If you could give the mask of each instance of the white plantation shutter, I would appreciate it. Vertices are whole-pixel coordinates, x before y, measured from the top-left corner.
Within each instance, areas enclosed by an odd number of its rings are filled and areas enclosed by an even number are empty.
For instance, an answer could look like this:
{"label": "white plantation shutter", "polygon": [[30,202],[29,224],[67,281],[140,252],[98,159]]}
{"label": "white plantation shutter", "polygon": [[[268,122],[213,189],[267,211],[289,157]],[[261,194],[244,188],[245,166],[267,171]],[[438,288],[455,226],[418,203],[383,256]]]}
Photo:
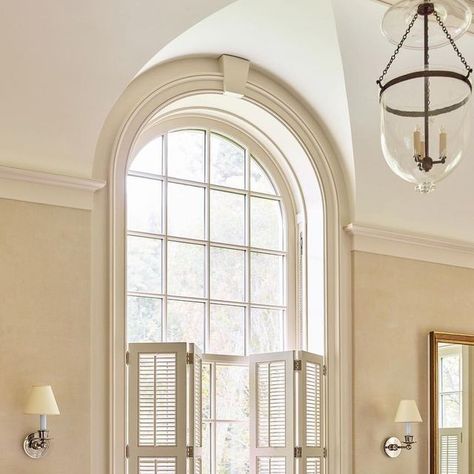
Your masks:
{"label": "white plantation shutter", "polygon": [[254,355],[250,356],[250,391],[251,397],[250,422],[251,426],[250,439],[251,474],[290,474],[297,473],[324,474],[323,423],[322,411],[323,403],[323,361],[321,356],[305,352],[288,351],[286,352]]}
{"label": "white plantation shutter", "polygon": [[294,351],[253,355],[249,357],[250,389],[250,421],[251,425],[250,440],[250,462],[252,474],[284,474],[293,472],[294,460],[294,423],[292,407],[294,403],[293,371]]}
{"label": "white plantation shutter", "polygon": [[[129,474],[158,474],[165,473],[184,474],[187,470],[190,474],[199,473],[199,469],[195,469],[195,458],[186,457],[189,453],[188,446],[198,455],[196,464],[200,465],[200,445],[194,449],[194,440],[200,440],[201,436],[198,432],[201,428],[200,422],[196,424],[195,417],[197,410],[199,421],[201,406],[200,383],[201,360],[200,353],[193,344],[179,343],[135,343],[129,345],[129,423],[128,458]],[[198,376],[199,382],[194,381]]]}
{"label": "white plantation shutter", "polygon": [[188,408],[187,445],[193,447],[193,457],[188,457],[187,474],[201,474],[202,460],[202,354],[195,344],[190,344],[190,348],[188,349],[188,353],[193,354],[192,359],[192,364],[188,365]]}
{"label": "white plantation shutter", "polygon": [[299,374],[296,375],[297,381],[297,388],[296,393],[298,394],[297,409],[297,418],[301,421],[298,426],[298,445],[302,447],[302,457],[298,464],[298,468],[295,472],[307,474],[323,474],[324,464],[324,437],[323,398],[324,394],[323,373],[324,368],[322,356],[303,351],[299,351],[297,357],[301,362]]}
{"label": "white plantation shutter", "polygon": [[449,429],[445,428],[440,430],[440,474],[461,474],[461,457],[460,459],[462,435],[460,429]]}

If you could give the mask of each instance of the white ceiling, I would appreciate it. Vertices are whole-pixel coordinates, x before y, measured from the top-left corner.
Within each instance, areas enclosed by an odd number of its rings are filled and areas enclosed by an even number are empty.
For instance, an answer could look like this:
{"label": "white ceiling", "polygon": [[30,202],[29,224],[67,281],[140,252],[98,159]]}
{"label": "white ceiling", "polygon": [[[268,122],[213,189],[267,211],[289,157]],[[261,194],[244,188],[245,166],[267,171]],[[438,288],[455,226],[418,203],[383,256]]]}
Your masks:
{"label": "white ceiling", "polygon": [[[359,223],[474,241],[474,212],[470,209],[474,198],[474,161],[469,152],[458,169],[430,195],[422,196],[388,170],[381,155],[379,140],[379,113],[375,81],[394,49],[380,34],[380,21],[387,5],[371,0],[239,0],[234,3],[229,0],[162,0],[86,0],[74,3],[45,0],[41,2],[15,2],[2,7],[0,52],[2,59],[0,125],[0,164],[81,176],[90,177],[96,143],[107,114],[132,78],[148,63],[148,67],[161,61],[189,54],[233,54],[245,57],[282,80],[305,99],[324,125],[340,156],[354,202],[354,221]],[[458,42],[466,56],[474,63],[474,35],[467,35]],[[416,53],[405,51],[398,61],[413,63],[417,58]]]}
{"label": "white ceiling", "polygon": [[19,0],[12,2],[0,2],[0,55],[2,66],[0,77],[0,164],[86,177],[90,176],[97,140],[103,124],[114,103],[129,83],[146,62],[169,41],[206,16],[234,0],[102,0],[58,1],[52,0],[30,1]]}

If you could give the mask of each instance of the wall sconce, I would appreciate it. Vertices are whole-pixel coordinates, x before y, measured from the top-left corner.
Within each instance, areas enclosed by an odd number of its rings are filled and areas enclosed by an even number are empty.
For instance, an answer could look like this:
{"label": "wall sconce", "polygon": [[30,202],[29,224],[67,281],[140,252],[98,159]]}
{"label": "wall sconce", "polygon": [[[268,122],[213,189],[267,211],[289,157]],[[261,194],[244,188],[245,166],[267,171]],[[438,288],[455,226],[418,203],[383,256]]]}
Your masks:
{"label": "wall sconce", "polygon": [[25,438],[23,444],[23,448],[25,452],[30,458],[37,459],[43,457],[46,453],[50,445],[49,431],[47,429],[47,415],[59,415],[60,413],[54,395],[53,391],[51,386],[48,385],[44,386],[33,386],[25,407],[24,412],[26,414],[40,415],[40,427],[38,431],[28,434]]}
{"label": "wall sconce", "polygon": [[385,440],[384,445],[384,450],[387,456],[394,458],[398,457],[403,449],[411,450],[413,444],[415,443],[412,431],[412,423],[420,423],[422,420],[416,402],[413,400],[401,400],[399,404],[395,419],[395,422],[401,423],[405,423],[405,432],[404,441],[402,442],[396,437],[391,437]]}

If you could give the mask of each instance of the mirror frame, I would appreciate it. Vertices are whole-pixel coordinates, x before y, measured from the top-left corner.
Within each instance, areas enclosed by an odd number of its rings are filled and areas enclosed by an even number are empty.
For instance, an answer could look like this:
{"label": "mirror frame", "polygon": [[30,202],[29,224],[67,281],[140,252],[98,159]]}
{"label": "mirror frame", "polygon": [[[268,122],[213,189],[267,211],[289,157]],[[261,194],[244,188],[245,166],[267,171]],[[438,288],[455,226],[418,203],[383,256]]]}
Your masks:
{"label": "mirror frame", "polygon": [[430,333],[430,365],[429,369],[430,383],[429,387],[430,407],[430,474],[439,474],[438,465],[439,440],[438,433],[438,376],[438,343],[454,343],[466,345],[474,345],[474,335],[459,334],[434,331]]}

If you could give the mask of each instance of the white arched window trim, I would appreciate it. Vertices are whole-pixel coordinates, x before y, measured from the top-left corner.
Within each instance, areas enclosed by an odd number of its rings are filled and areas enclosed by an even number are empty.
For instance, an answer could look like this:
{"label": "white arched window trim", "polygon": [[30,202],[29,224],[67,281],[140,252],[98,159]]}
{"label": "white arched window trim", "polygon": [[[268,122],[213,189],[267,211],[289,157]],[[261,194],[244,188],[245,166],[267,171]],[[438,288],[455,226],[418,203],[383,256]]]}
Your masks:
{"label": "white arched window trim", "polygon": [[[261,109],[283,126],[305,152],[308,158],[307,165],[311,167],[323,193],[324,218],[325,310],[326,319],[325,330],[326,356],[328,368],[327,407],[328,472],[334,474],[351,473],[351,336],[349,283],[350,279],[350,266],[349,249],[342,230],[349,207],[346,200],[344,180],[332,148],[325,135],[304,104],[272,79],[251,68],[245,96],[242,100]],[[111,474],[124,473],[125,419],[125,364],[124,314],[125,302],[125,236],[124,201],[126,166],[134,140],[150,117],[179,99],[206,94],[222,95],[223,78],[216,59],[183,59],[159,66],[136,79],[119,101],[109,117],[99,141],[94,177],[105,177],[108,168],[111,185],[109,198],[110,226],[110,273],[98,265],[96,279],[109,276],[111,294],[110,303],[111,325],[110,338],[111,350],[109,371],[110,381],[109,405],[110,409],[109,465]],[[100,414],[101,400],[105,395],[103,389],[92,395],[92,417]],[[105,212],[104,196],[98,195],[94,218],[99,219]],[[98,365],[93,374],[92,387],[105,378]],[[93,354],[102,341],[98,332],[93,339]],[[100,246],[101,237],[94,236],[93,246]],[[110,168],[110,156],[114,157]],[[99,428],[97,436],[104,432]],[[272,156],[278,153],[270,150]]]}

